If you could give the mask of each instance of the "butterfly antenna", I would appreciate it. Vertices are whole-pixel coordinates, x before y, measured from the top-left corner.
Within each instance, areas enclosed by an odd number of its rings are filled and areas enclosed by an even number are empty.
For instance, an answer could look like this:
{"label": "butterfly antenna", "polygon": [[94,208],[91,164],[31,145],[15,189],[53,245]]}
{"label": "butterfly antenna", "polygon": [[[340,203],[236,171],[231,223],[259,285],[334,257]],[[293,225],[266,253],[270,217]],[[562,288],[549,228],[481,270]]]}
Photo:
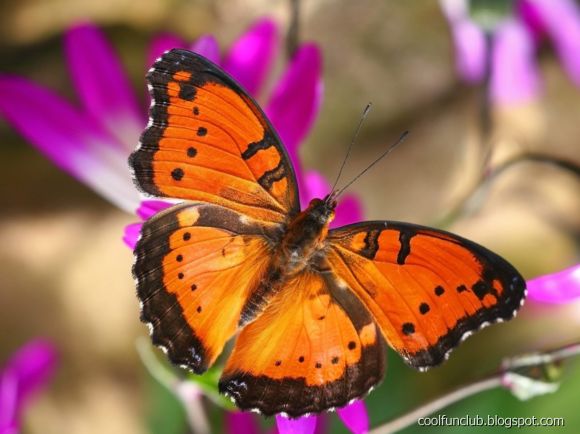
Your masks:
{"label": "butterfly antenna", "polygon": [[401,135],[395,142],[388,147],[386,151],[385,151],[375,160],[360,173],[352,180],[332,196],[335,200],[339,196],[351,185],[380,161],[385,157],[392,151],[400,144],[405,140],[409,133],[409,131],[404,131]]}
{"label": "butterfly antenna", "polygon": [[340,178],[346,163],[350,155],[353,146],[357,138],[363,123],[370,111],[372,107],[372,103],[370,101],[365,108],[361,116],[357,127],[351,141],[336,178],[334,182],[330,193],[328,196],[329,199],[333,197],[335,192],[335,188]]}

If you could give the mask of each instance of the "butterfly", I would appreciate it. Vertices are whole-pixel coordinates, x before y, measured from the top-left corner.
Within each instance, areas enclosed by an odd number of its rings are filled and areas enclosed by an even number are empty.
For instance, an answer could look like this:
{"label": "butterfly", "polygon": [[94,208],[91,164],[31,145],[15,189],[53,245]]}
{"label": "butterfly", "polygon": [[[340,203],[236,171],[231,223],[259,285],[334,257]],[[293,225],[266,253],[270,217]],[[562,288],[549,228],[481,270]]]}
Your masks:
{"label": "butterfly", "polygon": [[185,50],[172,49],[155,62],[147,77],[152,98],[149,123],[130,161],[137,186],[148,195],[182,200],[145,222],[135,250],[134,273],[143,322],[149,325],[153,342],[164,350],[173,363],[201,374],[214,364],[229,340],[238,335],[219,382],[219,391],[229,396],[241,410],[255,410],[266,415],[281,413],[294,417],[340,407],[368,393],[384,376],[386,342],[411,366],[421,371],[440,364],[463,339],[485,325],[512,318],[525,299],[525,280],[507,261],[478,244],[444,231],[402,222],[368,221],[329,230],[336,206],[335,194],[314,200],[301,212],[295,173],[283,144],[257,103],[226,73],[204,57]]}

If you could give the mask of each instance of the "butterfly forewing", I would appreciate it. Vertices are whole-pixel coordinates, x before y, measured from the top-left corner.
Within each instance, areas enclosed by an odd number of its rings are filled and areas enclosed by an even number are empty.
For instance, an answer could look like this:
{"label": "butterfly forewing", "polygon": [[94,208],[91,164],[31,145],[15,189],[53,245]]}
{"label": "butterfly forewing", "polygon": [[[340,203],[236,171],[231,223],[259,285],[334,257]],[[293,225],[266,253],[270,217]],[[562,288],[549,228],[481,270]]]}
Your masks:
{"label": "butterfly forewing", "polygon": [[226,74],[208,60],[189,51],[174,49],[164,54],[153,66],[147,76],[153,103],[150,112],[151,120],[141,139],[140,147],[130,158],[137,182],[141,189],[154,196],[206,201],[224,206],[265,221],[283,221],[298,212],[298,195],[295,177],[286,152],[277,135],[256,103]]}
{"label": "butterfly forewing", "polygon": [[440,364],[460,341],[474,331],[490,323],[512,318],[523,302],[525,295],[525,282],[518,272],[505,260],[482,246],[452,234],[425,227],[395,222],[364,222],[330,231],[327,259],[333,272],[351,288],[373,315],[387,341],[412,367],[424,369]]}

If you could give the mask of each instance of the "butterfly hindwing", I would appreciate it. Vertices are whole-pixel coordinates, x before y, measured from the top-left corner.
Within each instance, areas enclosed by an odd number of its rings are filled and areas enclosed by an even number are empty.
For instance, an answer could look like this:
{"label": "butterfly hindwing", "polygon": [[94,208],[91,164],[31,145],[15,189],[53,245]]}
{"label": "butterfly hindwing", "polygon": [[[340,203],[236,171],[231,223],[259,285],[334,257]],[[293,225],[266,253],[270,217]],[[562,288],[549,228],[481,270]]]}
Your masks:
{"label": "butterfly hindwing", "polygon": [[197,373],[203,372],[213,363],[227,341],[237,330],[243,305],[248,300],[265,272],[269,258],[268,243],[264,235],[273,229],[226,208],[208,204],[179,204],[158,214],[144,223],[141,237],[135,249],[136,261],[134,267],[138,294],[142,307],[141,319],[150,325],[153,342],[166,351],[173,363],[187,367]]}
{"label": "butterfly hindwing", "polygon": [[284,289],[275,296],[260,316],[244,328],[238,337],[232,354],[228,360],[219,384],[220,391],[230,396],[242,410],[256,409],[266,415],[282,413],[295,417],[346,405],[350,400],[361,397],[382,379],[384,372],[384,343],[377,326],[369,313],[352,293],[341,287],[331,274],[303,273],[286,284]]}
{"label": "butterfly hindwing", "polygon": [[450,351],[472,332],[488,324],[512,318],[523,302],[525,295],[525,281],[509,263],[494,253],[470,241],[449,233],[416,225],[394,222],[366,222],[331,230],[328,239],[330,247],[327,252],[327,259],[333,272],[350,287],[372,314],[389,344],[402,355],[408,364],[421,370],[437,365],[445,359]]}
{"label": "butterfly hindwing", "polygon": [[173,49],[157,60],[147,75],[153,103],[150,112],[150,124],[142,135],[139,149],[133,153],[130,159],[138,185],[147,193],[159,197],[168,197],[202,201],[218,204],[265,221],[283,221],[299,212],[298,196],[295,177],[289,158],[276,133],[257,104],[240,87],[231,77],[205,58],[187,50]]}

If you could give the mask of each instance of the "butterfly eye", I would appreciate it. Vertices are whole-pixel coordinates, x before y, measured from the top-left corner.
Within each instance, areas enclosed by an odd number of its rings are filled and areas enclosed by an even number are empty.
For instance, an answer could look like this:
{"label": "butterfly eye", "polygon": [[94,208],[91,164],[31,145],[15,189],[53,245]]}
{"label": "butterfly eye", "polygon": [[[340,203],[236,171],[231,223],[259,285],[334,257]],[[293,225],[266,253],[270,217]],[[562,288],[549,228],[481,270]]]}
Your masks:
{"label": "butterfly eye", "polygon": [[320,206],[323,202],[323,200],[316,198],[315,198],[311,200],[309,204],[309,208],[310,206],[311,208]]}

